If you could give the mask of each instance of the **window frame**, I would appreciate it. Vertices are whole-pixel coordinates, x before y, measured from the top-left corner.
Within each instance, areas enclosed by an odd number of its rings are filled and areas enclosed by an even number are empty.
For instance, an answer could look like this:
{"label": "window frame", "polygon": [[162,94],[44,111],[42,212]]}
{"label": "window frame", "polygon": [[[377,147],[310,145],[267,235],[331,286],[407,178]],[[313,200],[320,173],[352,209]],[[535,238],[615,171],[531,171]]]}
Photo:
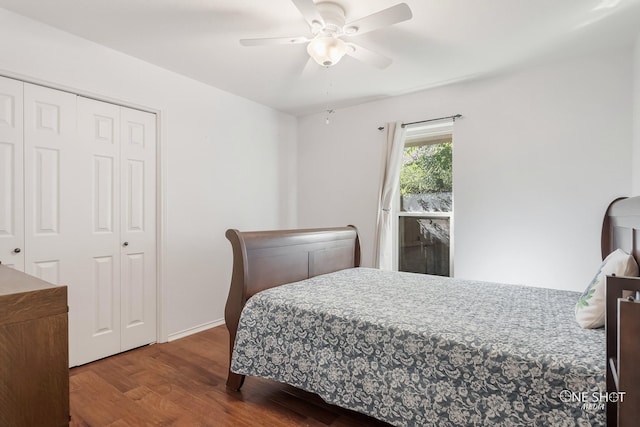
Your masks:
{"label": "window frame", "polygon": [[[449,218],[449,232],[449,277],[454,277],[454,232],[455,228],[454,223],[455,195],[452,188],[452,206],[450,212],[405,212],[400,210],[400,202],[401,198],[400,189],[400,179],[398,176],[397,189],[392,208],[393,252],[393,270],[399,271],[399,241],[400,237],[399,228],[399,217],[409,217],[431,219],[429,218],[438,219]],[[428,123],[407,128],[404,143],[404,148],[412,146],[443,143],[446,139],[450,139],[453,147],[454,135],[453,120],[441,121],[443,122]],[[452,174],[455,167],[452,160]],[[445,136],[450,136],[450,138],[442,138]]]}

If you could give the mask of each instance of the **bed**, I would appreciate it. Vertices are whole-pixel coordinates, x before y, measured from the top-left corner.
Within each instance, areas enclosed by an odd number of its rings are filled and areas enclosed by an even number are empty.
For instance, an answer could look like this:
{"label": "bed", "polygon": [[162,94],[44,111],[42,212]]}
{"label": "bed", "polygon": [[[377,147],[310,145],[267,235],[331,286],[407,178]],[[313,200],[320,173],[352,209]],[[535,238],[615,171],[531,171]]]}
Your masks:
{"label": "bed", "polygon": [[[227,237],[232,243],[234,259],[232,282],[224,316],[230,333],[230,367],[227,385],[231,390],[239,390],[246,375],[265,377],[316,393],[327,402],[366,414],[394,425],[604,425],[606,412],[563,397],[563,393],[605,393],[609,388],[606,379],[605,330],[582,330],[576,323],[572,312],[580,293],[531,287],[469,281],[360,268],[360,250],[357,230],[352,226],[341,228],[255,232],[227,231]],[[610,219],[616,203],[609,209],[603,225],[603,254],[617,246],[639,255],[636,238],[628,239],[616,219]]]}

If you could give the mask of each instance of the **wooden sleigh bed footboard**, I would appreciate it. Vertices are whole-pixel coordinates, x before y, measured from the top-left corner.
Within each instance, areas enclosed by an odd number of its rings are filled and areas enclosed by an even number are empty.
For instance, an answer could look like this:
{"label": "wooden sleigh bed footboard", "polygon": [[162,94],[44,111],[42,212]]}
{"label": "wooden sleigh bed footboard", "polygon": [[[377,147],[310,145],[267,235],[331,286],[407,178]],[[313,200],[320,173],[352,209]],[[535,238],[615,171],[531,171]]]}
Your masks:
{"label": "wooden sleigh bed footboard", "polygon": [[[606,381],[607,396],[606,400],[607,426],[636,426],[640,417],[640,367],[637,362],[640,355],[640,300],[637,293],[640,292],[640,278],[632,277],[619,277],[611,276],[607,278],[606,295],[606,358],[607,362]],[[632,294],[631,298],[624,296]]]}
{"label": "wooden sleigh bed footboard", "polygon": [[[640,278],[609,276],[605,289],[606,299],[606,379],[607,399],[606,406],[608,426],[635,426],[640,418],[640,366],[637,362],[640,349]],[[640,265],[640,197],[616,199],[609,207],[603,221],[602,236],[602,255],[603,259],[614,250],[621,249],[633,256]],[[609,395],[615,398],[609,399]]]}
{"label": "wooden sleigh bed footboard", "polygon": [[[336,228],[310,229],[247,232],[231,229],[226,232],[227,239],[231,242],[233,253],[233,267],[231,284],[225,310],[225,320],[230,336],[229,362],[231,362],[238,324],[243,307],[249,298],[261,291],[281,285],[306,279],[319,275],[360,266],[360,245],[357,229],[353,226]],[[227,383],[229,389],[238,391],[244,382],[244,376],[233,373],[229,369]]]}

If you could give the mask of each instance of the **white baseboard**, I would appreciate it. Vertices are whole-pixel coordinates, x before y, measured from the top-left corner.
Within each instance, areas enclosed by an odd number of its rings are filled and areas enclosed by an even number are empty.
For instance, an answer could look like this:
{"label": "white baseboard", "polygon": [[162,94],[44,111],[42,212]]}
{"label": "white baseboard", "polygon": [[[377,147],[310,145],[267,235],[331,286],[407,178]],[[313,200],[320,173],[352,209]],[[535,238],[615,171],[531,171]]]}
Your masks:
{"label": "white baseboard", "polygon": [[225,324],[224,318],[214,321],[203,324],[174,333],[168,334],[167,342],[175,341],[175,340],[186,337],[193,334],[204,331],[211,328],[219,326]]}

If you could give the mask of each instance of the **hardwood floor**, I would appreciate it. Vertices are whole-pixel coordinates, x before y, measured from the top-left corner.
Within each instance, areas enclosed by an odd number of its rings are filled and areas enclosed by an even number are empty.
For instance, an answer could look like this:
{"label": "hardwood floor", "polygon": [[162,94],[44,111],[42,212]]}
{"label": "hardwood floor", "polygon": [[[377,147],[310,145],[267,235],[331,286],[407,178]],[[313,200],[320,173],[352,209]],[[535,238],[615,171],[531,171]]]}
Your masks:
{"label": "hardwood floor", "polygon": [[112,427],[137,426],[332,426],[336,427],[375,426],[380,427],[388,425],[363,415],[327,404],[315,395],[272,381],[251,377],[247,378],[241,392],[228,392],[225,386],[227,366],[228,336],[225,326],[221,326],[169,343],[151,345],[75,368],[70,370],[70,386],[71,426]]}

